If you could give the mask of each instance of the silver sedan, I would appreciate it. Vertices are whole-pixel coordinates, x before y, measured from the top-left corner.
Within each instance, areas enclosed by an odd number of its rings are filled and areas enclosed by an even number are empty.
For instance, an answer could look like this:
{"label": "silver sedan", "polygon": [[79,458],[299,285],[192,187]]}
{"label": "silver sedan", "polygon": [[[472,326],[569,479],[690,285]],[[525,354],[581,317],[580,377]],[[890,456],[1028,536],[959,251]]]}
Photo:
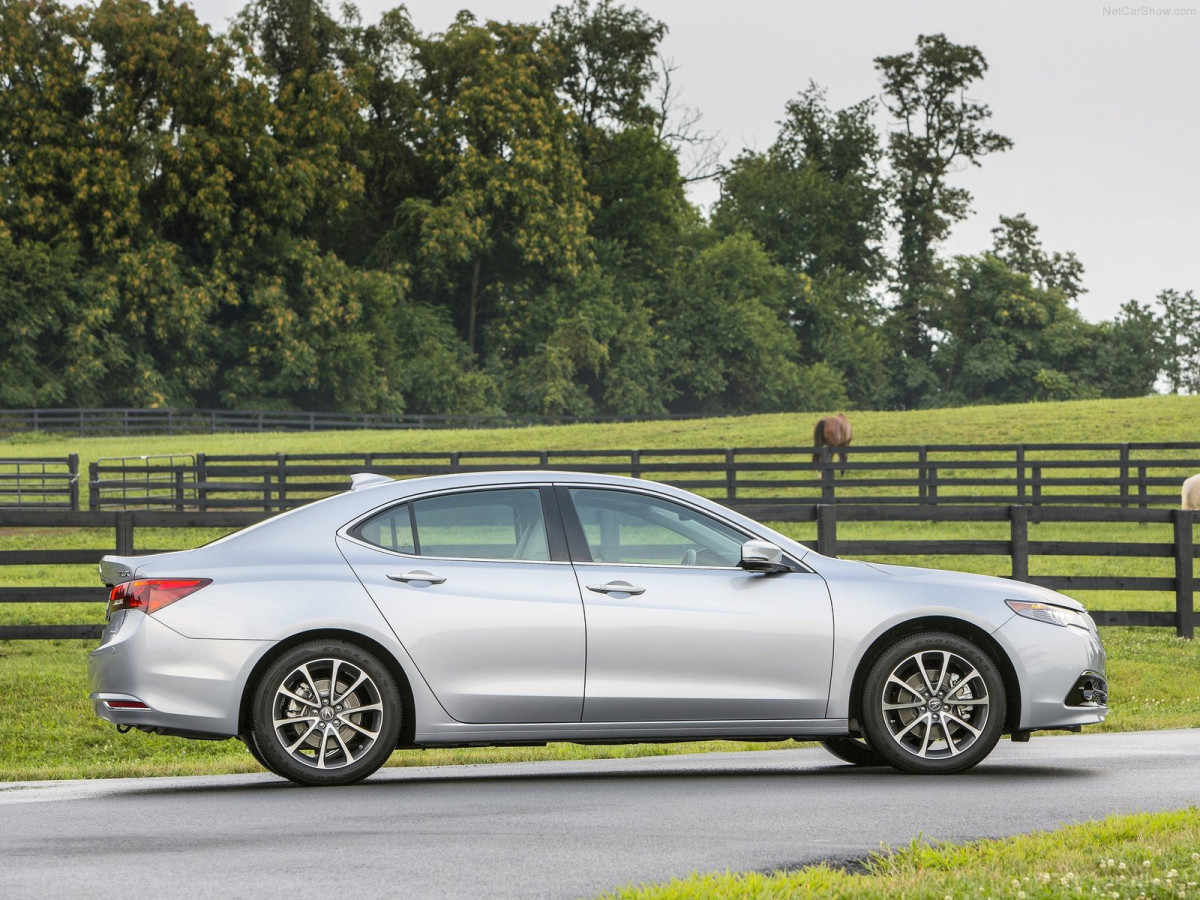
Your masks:
{"label": "silver sedan", "polygon": [[259,762],[279,776],[307,785],[348,784],[370,776],[397,747],[533,745],[554,741],[597,743],[709,740],[818,740],[845,761],[918,773],[957,773],[982,761],[1004,733],[1019,741],[1038,729],[1073,729],[1103,720],[1108,712],[1104,654],[1095,625],[1078,602],[1054,592],[1004,579],[829,558],[705,498],[647,481],[575,473],[507,472],[401,480],[357,475],[351,490],[270,519],[198,549],[137,557],[105,556],[99,570],[111,590],[103,642],[88,658],[95,713],[121,728],[199,739],[240,738]]}

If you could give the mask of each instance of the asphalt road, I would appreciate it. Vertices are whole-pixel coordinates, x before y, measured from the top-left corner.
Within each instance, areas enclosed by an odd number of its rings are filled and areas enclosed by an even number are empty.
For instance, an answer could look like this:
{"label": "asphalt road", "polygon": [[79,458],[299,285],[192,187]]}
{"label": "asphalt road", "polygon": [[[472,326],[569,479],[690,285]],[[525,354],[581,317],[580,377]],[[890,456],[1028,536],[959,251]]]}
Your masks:
{"label": "asphalt road", "polygon": [[590,896],[625,884],[662,881],[694,871],[772,870],[828,859],[849,861],[885,844],[904,844],[914,837],[962,840],[1043,829],[1118,812],[1171,809],[1200,803],[1200,730],[1036,738],[1026,745],[1002,742],[986,763],[963,775],[943,777],[904,776],[885,769],[857,770],[816,749],[610,760],[386,770],[350,788],[304,789],[265,775],[0,784],[0,897],[128,898],[137,896],[282,898],[358,896],[552,898]]}

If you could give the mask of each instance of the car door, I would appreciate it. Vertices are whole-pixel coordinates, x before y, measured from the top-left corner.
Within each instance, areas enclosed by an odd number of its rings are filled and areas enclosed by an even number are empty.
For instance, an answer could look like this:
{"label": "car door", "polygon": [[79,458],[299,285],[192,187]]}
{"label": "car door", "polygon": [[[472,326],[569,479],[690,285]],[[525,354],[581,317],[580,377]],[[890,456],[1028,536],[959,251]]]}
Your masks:
{"label": "car door", "polygon": [[338,538],[343,555],[375,601],[448,715],[463,723],[546,723],[579,722],[582,708],[585,643],[583,610],[577,583],[569,563],[554,498],[535,485],[444,493],[416,498],[377,513],[343,531]]}
{"label": "car door", "polygon": [[823,718],[826,712],[832,661],[833,623],[831,601],[823,579],[808,570],[776,574],[752,573],[739,568],[741,544],[751,536],[703,511],[650,492],[560,485],[557,489],[587,619],[587,672],[583,718],[587,722],[619,722]]}

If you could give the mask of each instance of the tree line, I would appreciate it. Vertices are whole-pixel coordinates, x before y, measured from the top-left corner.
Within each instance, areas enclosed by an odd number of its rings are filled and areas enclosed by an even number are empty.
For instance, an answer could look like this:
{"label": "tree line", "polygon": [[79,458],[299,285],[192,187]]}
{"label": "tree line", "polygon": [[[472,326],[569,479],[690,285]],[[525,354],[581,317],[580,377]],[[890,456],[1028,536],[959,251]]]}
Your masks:
{"label": "tree line", "polygon": [[[480,21],[463,11],[440,33],[421,34],[401,6],[366,24],[349,5],[336,14],[321,0],[252,0],[225,33],[212,33],[185,3],[108,0],[77,6],[49,0],[0,1],[0,406],[186,406],[394,413],[664,414],[923,406],[1147,394],[1163,379],[1174,390],[1200,391],[1200,304],[1191,291],[1164,290],[1154,304],[1129,301],[1112,321],[1090,324],[1077,311],[1084,267],[1074,254],[1045,250],[1035,225],[1019,212],[999,219],[991,248],[948,259],[940,246],[972,202],[951,174],[1012,146],[988,126],[989,108],[968,98],[988,69],[982,52],[939,35],[919,36],[913,49],[875,60],[882,93],[844,109],[831,108],[821,87],[810,83],[787,104],[769,149],[743,152],[721,170],[692,171],[685,161],[705,139],[678,103],[659,50],[668,27],[638,9],[603,0],[574,0],[538,23]],[[688,202],[686,182],[706,175],[720,179],[720,199],[707,214]]]}

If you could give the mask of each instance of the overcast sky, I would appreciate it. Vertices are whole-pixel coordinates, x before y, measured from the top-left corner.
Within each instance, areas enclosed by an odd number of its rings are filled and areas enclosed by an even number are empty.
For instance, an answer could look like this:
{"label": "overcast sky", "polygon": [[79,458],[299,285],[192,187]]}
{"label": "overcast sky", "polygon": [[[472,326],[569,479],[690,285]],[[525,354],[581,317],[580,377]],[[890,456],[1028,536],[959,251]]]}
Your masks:
{"label": "overcast sky", "polygon": [[[677,66],[673,79],[683,102],[700,110],[703,129],[717,134],[727,160],[746,148],[764,150],[772,143],[786,102],[813,80],[827,89],[829,104],[839,108],[880,92],[874,57],[912,50],[917,35],[944,32],[951,41],[976,45],[988,60],[989,72],[970,94],[993,109],[991,127],[1014,140],[1014,147],[952,177],[974,194],[973,216],[957,227],[945,250],[956,254],[986,249],[999,216],[1024,212],[1039,228],[1047,250],[1076,251],[1086,269],[1081,312],[1093,321],[1112,317],[1128,298],[1148,302],[1163,288],[1200,290],[1200,123],[1200,0],[1158,0],[1146,6],[1094,0],[1009,0],[1003,3],[968,0],[644,0],[628,3],[664,22],[670,28],[661,50]],[[551,0],[411,0],[406,5],[421,32],[442,32],[460,8],[468,8],[481,20],[545,21],[558,2]],[[243,0],[194,0],[199,16],[222,31]],[[357,4],[368,23],[397,2],[362,0]],[[717,198],[716,185],[697,185],[692,199],[705,206]]]}

